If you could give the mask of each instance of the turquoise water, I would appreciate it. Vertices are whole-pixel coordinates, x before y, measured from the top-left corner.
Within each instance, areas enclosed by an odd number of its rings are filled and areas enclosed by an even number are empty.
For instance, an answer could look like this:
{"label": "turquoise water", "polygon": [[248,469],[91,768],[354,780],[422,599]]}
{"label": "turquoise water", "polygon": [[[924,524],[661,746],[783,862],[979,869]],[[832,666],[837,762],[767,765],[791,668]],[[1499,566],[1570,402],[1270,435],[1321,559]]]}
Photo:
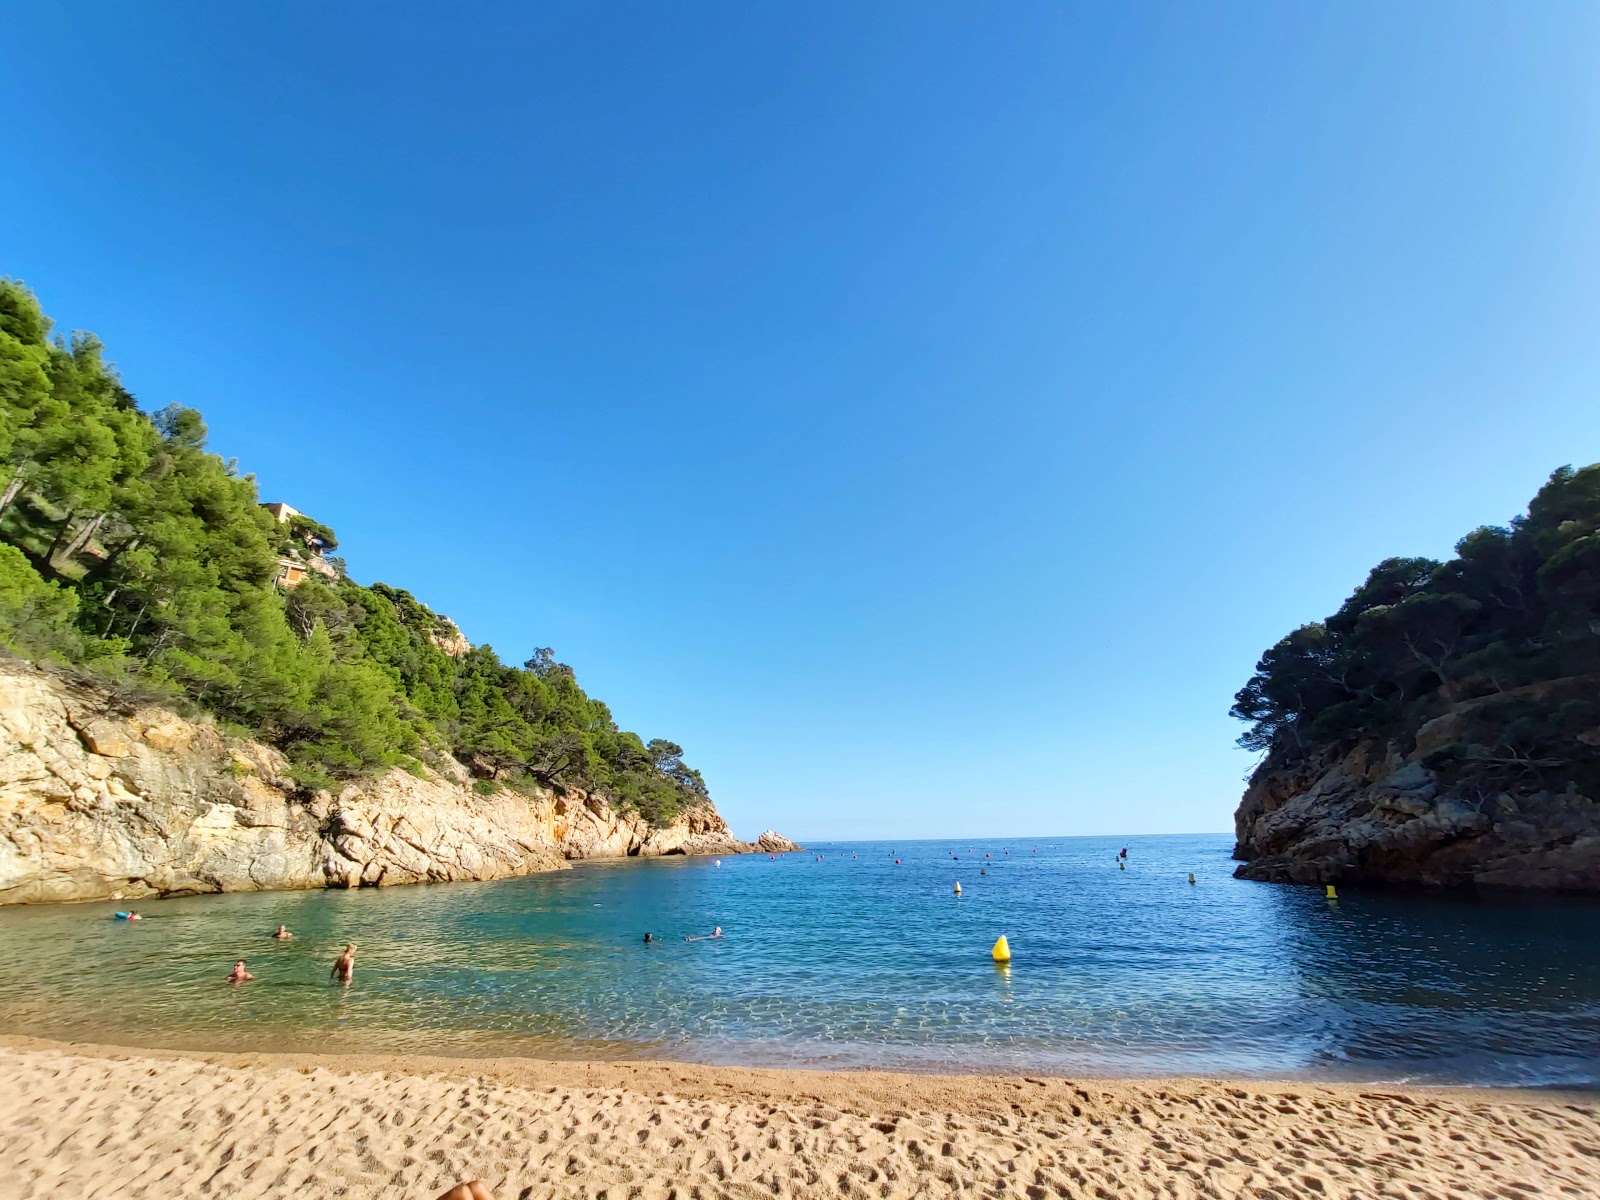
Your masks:
{"label": "turquoise water", "polygon": [[[494,883],[354,891],[211,896],[146,903],[139,924],[111,920],[115,904],[0,909],[0,1021],[8,1032],[177,1046],[641,1058],[755,1065],[1577,1085],[1600,1082],[1600,904],[1349,892],[1332,906],[1318,892],[1232,880],[1226,836],[833,844],[802,854],[581,864],[570,871]],[[327,967],[346,939],[361,944],[354,986],[329,986]],[[1009,970],[994,966],[989,947],[1004,932],[1016,956]],[[241,955],[258,980],[236,988],[223,978]],[[282,921],[298,935],[288,944],[267,936]],[[724,939],[685,943],[720,924]]]}

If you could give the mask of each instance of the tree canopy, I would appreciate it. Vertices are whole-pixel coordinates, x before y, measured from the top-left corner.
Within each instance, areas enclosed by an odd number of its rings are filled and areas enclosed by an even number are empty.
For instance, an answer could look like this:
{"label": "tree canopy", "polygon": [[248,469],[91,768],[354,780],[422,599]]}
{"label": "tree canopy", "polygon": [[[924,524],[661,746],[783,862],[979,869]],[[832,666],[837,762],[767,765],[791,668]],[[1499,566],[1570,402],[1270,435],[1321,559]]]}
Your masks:
{"label": "tree canopy", "polygon": [[1287,763],[1362,738],[1385,737],[1409,753],[1423,724],[1449,711],[1459,714],[1452,741],[1431,751],[1428,763],[1454,780],[1486,791],[1576,785],[1592,791],[1600,783],[1600,485],[1600,465],[1557,469],[1522,514],[1505,526],[1483,526],[1460,539],[1452,559],[1392,558],[1379,563],[1338,610],[1323,621],[1299,627],[1266,651],[1231,711],[1251,726],[1239,743]]}
{"label": "tree canopy", "polygon": [[307,788],[382,767],[461,759],[486,786],[596,789],[660,824],[707,793],[700,774],[682,763],[682,747],[621,730],[604,704],[586,695],[571,669],[542,647],[521,667],[504,664],[488,645],[452,657],[441,645],[458,648],[456,628],[401,588],[313,576],[291,590],[275,588],[279,556],[321,556],[339,546],[331,528],[303,514],[281,524],[261,506],[254,479],[207,449],[207,429],[199,411],[175,405],[147,413],[123,386],[93,335],[56,336],[31,291],[15,281],[0,279],[0,642],[16,653],[65,660],[98,672],[114,685],[188,701],[286,750]]}

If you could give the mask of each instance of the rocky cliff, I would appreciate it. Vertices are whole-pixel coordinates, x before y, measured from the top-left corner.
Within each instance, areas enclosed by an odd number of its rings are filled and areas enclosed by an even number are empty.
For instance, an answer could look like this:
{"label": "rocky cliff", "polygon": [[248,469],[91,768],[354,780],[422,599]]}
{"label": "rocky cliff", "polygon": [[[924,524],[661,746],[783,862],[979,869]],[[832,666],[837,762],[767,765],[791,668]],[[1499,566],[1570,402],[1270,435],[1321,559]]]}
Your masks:
{"label": "rocky cliff", "polygon": [[1486,788],[1451,778],[1449,770],[1429,768],[1443,750],[1457,743],[1481,701],[1462,704],[1422,726],[1409,753],[1400,753],[1386,740],[1359,741],[1296,759],[1274,752],[1257,769],[1235,814],[1237,877],[1275,882],[1318,883],[1352,882],[1600,891],[1600,803],[1581,793],[1575,782],[1564,787]]}
{"label": "rocky cliff", "polygon": [[598,795],[475,791],[465,770],[452,762],[422,778],[398,769],[327,792],[303,796],[289,779],[287,760],[277,751],[159,707],[118,705],[103,689],[19,662],[0,662],[0,903],[88,900],[207,892],[368,886],[499,878],[564,867],[567,859],[792,850],[794,844],[769,830],[755,844],[736,840],[711,804],[686,810],[668,827],[654,829],[635,813],[615,810]]}

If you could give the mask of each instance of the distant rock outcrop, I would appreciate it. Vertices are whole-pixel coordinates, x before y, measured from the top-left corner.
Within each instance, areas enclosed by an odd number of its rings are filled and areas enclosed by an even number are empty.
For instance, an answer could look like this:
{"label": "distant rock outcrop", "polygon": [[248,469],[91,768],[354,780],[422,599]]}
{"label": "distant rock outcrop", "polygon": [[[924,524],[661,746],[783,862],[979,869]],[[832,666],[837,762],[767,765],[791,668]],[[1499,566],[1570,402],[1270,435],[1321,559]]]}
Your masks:
{"label": "distant rock outcrop", "polygon": [[[711,803],[684,810],[670,826],[654,828],[635,812],[614,809],[597,795],[474,789],[466,769],[450,760],[424,778],[399,769],[305,797],[295,788],[283,754],[258,742],[228,736],[206,721],[192,721],[159,706],[122,708],[100,687],[15,661],[0,663],[0,903],[89,900],[207,892],[365,886],[491,879],[561,868],[575,858],[744,853],[758,847],[735,839]],[[762,834],[762,850],[777,835]]]}
{"label": "distant rock outcrop", "polygon": [[460,658],[472,650],[472,645],[452,620],[441,615],[436,618],[437,624],[429,636],[431,642],[443,652],[453,658]]}
{"label": "distant rock outcrop", "polygon": [[803,848],[788,838],[772,830],[767,830],[759,835],[755,843],[755,849],[762,852],[773,853],[781,853],[800,850]]}
{"label": "distant rock outcrop", "polygon": [[1239,878],[1310,884],[1352,882],[1600,891],[1600,805],[1569,784],[1565,789],[1484,790],[1450,783],[1426,764],[1435,752],[1453,743],[1475,704],[1469,701],[1423,725],[1410,752],[1401,754],[1385,739],[1359,741],[1288,762],[1286,755],[1270,753],[1253,775],[1235,817]]}

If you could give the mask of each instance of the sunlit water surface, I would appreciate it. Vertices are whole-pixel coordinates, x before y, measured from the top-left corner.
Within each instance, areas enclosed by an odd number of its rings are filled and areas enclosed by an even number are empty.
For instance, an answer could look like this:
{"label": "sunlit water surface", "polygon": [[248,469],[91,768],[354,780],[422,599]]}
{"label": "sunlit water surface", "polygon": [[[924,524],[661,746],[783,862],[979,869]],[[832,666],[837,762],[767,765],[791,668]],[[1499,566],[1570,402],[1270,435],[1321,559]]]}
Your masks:
{"label": "sunlit water surface", "polygon": [[[142,904],[142,922],[113,921],[114,903],[0,909],[0,1021],[7,1032],[167,1046],[679,1059],[741,1065],[1341,1079],[1568,1086],[1600,1082],[1600,905],[1584,901],[1465,898],[1349,892],[1333,905],[1319,891],[1233,881],[1225,836],[1135,838],[1124,871],[1114,857],[1123,843],[1102,839],[828,844],[802,854],[581,864],[574,870],[488,884],[195,897]],[[330,986],[328,965],[347,939],[361,945],[353,987]],[[1008,970],[992,963],[989,947],[1003,932],[1016,956]],[[223,979],[239,956],[258,979],[236,988]],[[297,935],[286,944],[267,936],[282,921]],[[685,942],[717,924],[723,940]]]}

